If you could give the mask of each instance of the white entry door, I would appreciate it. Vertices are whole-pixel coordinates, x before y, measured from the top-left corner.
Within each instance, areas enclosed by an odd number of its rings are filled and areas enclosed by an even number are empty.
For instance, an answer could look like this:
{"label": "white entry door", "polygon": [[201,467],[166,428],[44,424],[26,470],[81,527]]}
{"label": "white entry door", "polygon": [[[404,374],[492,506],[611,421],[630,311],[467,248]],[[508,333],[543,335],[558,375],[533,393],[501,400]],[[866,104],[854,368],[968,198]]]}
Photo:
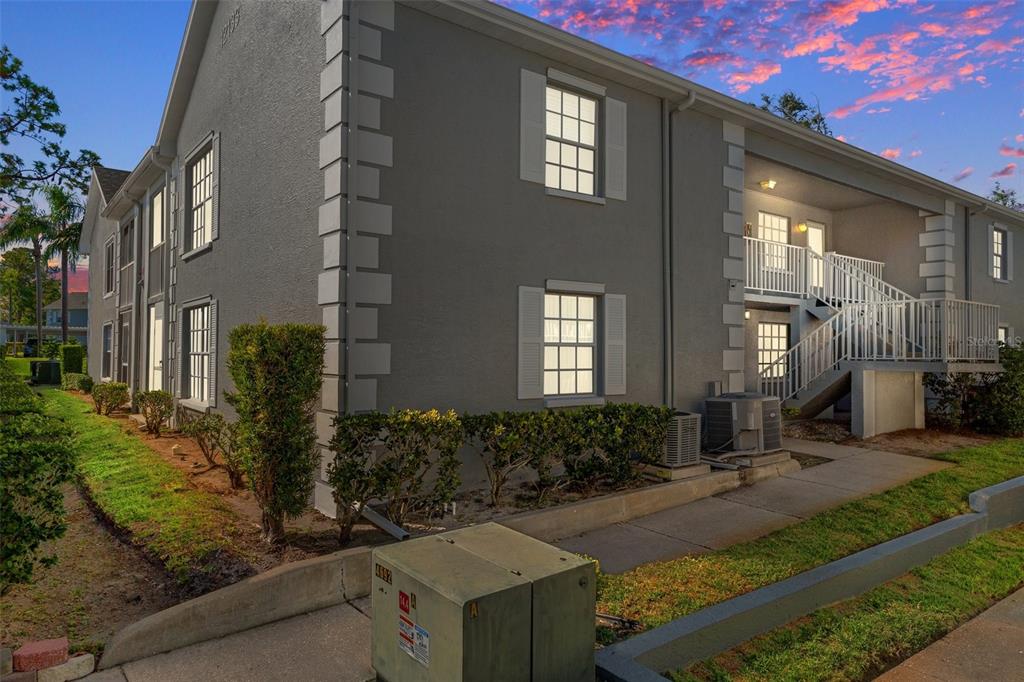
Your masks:
{"label": "white entry door", "polygon": [[163,355],[162,351],[164,343],[163,312],[162,303],[150,306],[149,311],[149,340],[148,357],[149,377],[148,386],[149,390],[163,389],[163,370],[162,363]]}
{"label": "white entry door", "polygon": [[[806,221],[807,229],[807,246],[811,251],[819,256],[824,256],[825,237],[824,233],[825,227],[823,224],[811,221]],[[817,288],[823,286],[824,280],[823,263],[819,260],[814,260],[810,269],[811,285]]]}

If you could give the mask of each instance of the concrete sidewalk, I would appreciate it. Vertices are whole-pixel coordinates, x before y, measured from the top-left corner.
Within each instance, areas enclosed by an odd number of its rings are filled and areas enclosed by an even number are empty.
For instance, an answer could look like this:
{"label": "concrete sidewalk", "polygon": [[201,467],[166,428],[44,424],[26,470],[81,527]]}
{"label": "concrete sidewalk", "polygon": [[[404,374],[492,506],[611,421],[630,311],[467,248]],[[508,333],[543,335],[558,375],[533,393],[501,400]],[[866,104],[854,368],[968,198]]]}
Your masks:
{"label": "concrete sidewalk", "polygon": [[166,653],[135,661],[83,678],[89,682],[277,682],[283,680],[301,680],[311,682],[364,682],[375,679],[370,663],[370,619],[352,604],[346,603],[311,613],[279,621],[224,637],[199,643]]}
{"label": "concrete sidewalk", "polygon": [[984,682],[1017,681],[1024,678],[1024,588],[996,604],[978,616],[878,678],[881,682]]}
{"label": "concrete sidewalk", "polygon": [[936,460],[819,442],[785,439],[784,446],[791,451],[829,458],[830,462],[700,500],[628,522],[610,526],[556,542],[559,547],[596,558],[605,573],[621,573],[642,564],[711,551],[756,538],[849,501],[883,491],[950,465]]}

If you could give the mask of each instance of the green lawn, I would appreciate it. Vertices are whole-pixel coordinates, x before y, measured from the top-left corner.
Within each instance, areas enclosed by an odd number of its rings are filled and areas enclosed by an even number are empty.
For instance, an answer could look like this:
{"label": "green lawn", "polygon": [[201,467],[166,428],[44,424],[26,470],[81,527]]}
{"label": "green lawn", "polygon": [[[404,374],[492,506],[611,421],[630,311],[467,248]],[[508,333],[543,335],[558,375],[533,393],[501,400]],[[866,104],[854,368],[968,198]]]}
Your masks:
{"label": "green lawn", "polygon": [[224,568],[224,564],[243,552],[234,539],[238,519],[217,497],[193,488],[183,473],[164,460],[135,435],[124,430],[122,422],[95,414],[82,399],[53,387],[41,390],[48,413],[62,418],[74,429],[79,473],[86,492],[103,513],[119,528],[129,533],[132,541],[150,551],[184,584],[199,586],[204,582],[204,574]]}
{"label": "green lawn", "polygon": [[986,534],[852,600],[817,611],[810,616],[756,638],[741,646],[673,676],[675,680],[769,680],[773,681],[866,680],[915,653],[1024,584],[1024,524]]}
{"label": "green lawn", "polygon": [[42,360],[46,358],[13,357],[8,357],[4,359],[13,370],[16,375],[27,377],[31,376],[31,370],[30,363],[34,360]]}
{"label": "green lawn", "polygon": [[969,510],[966,499],[972,491],[1024,474],[1024,439],[1009,439],[978,447],[954,451],[936,457],[956,465],[871,497],[855,501],[753,541],[716,552],[642,566],[622,575],[599,575],[598,611],[639,621],[645,627],[650,628],[724,600],[780,580]]}

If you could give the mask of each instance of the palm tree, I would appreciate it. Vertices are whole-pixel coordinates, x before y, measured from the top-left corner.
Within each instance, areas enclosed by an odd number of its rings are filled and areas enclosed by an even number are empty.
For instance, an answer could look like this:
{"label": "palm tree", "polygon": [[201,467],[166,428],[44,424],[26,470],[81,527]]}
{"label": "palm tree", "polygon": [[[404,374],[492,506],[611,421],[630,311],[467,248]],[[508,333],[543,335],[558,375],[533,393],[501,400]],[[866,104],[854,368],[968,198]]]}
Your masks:
{"label": "palm tree", "polygon": [[42,215],[32,204],[21,204],[0,227],[0,249],[5,249],[26,242],[31,243],[33,260],[35,268],[35,295],[37,338],[37,349],[41,347],[42,342],[43,272],[43,249],[50,236],[51,228],[46,216]]}
{"label": "palm tree", "polygon": [[49,242],[43,254],[48,259],[59,253],[61,262],[61,335],[62,343],[66,344],[68,340],[68,287],[69,269],[74,271],[79,253],[79,243],[82,231],[81,219],[84,212],[84,208],[79,198],[62,187],[51,184],[43,190],[48,204]]}

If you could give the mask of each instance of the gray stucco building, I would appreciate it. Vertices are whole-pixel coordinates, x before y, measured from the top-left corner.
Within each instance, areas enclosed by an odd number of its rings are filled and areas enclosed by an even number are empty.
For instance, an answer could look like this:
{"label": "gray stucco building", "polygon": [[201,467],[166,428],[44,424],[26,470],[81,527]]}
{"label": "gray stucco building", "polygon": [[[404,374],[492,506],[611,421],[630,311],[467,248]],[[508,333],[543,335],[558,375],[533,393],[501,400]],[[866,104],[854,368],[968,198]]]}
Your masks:
{"label": "gray stucco building", "polygon": [[[323,323],[329,331],[318,432],[326,440],[334,413],[396,407],[525,410],[625,400],[698,411],[711,393],[746,390],[768,391],[810,414],[848,403],[859,435],[923,425],[922,371],[996,368],[996,340],[1024,329],[1024,294],[1013,264],[1024,256],[1024,215],[870,153],[779,119],[754,107],[487,2],[336,1],[262,3],[195,1],[156,140],[131,173],[96,168],[82,244],[91,255],[89,369],[97,380],[124,379],[135,390],[164,387],[192,410],[225,410],[227,331],[258,319]],[[315,502],[331,514],[330,493],[322,484]]]}

